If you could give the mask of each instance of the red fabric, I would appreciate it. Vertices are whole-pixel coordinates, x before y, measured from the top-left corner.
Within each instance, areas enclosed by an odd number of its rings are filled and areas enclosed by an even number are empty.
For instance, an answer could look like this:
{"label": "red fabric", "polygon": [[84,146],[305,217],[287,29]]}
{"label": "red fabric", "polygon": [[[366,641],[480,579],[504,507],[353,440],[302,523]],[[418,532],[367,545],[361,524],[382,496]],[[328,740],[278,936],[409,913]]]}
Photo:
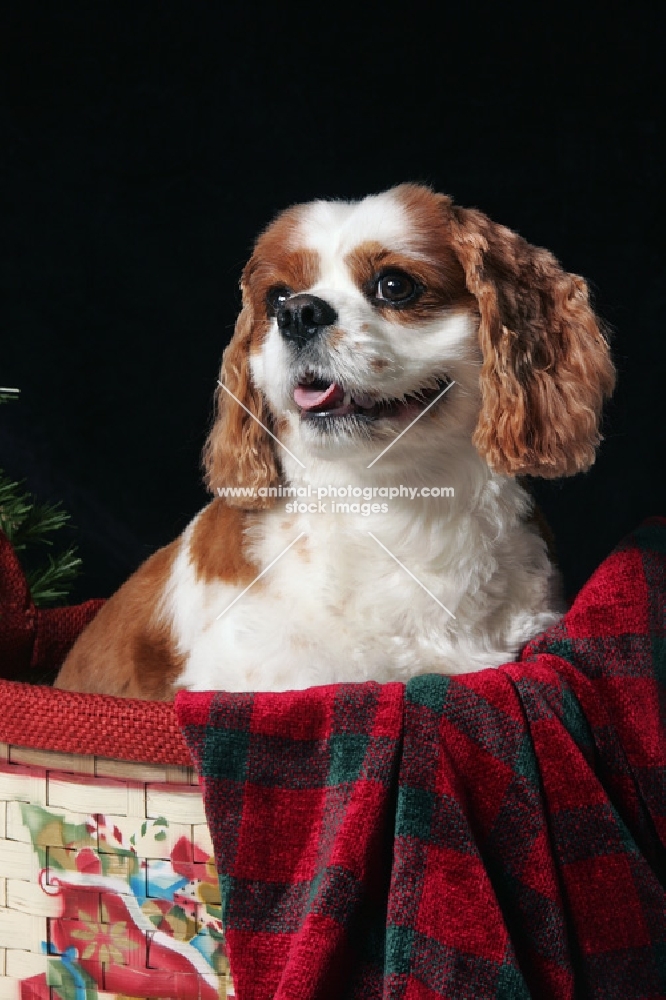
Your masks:
{"label": "red fabric", "polygon": [[0,666],[1,676],[6,679],[25,678],[30,671],[38,678],[41,672],[54,672],[63,661],[78,635],[102,606],[103,600],[90,600],[80,605],[50,609],[37,609],[33,603],[23,571],[11,544],[4,533],[0,530]]}
{"label": "red fabric", "polygon": [[327,998],[430,1000],[449,998],[654,1000],[666,993],[666,518],[644,525],[601,565],[563,620],[531,643],[517,663],[469,675],[416,677],[406,685],[341,685],[280,694],[179,693],[176,710],[200,774],[224,903],[225,934],[238,1000],[323,1000]]}
{"label": "red fabric", "polygon": [[0,678],[0,736],[0,741],[19,746],[85,755],[95,755],[124,760],[188,766],[191,759],[176,721],[172,704],[71,693],[38,684],[17,683],[13,678],[42,680],[46,676],[54,676],[77,637],[103,604],[104,600],[91,600],[77,606],[48,609],[35,609],[21,567],[11,545],[4,534],[0,531]]}

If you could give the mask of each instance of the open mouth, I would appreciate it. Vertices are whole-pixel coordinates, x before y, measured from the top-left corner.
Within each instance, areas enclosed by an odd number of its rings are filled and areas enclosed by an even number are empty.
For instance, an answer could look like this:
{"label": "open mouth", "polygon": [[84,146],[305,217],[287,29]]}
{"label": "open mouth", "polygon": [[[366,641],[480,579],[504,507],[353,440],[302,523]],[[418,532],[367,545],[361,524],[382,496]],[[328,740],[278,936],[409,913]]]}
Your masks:
{"label": "open mouth", "polygon": [[352,417],[361,417],[367,420],[375,420],[387,418],[412,417],[429,406],[450,384],[448,376],[429,380],[428,385],[397,398],[379,398],[369,393],[346,389],[338,382],[314,377],[301,380],[293,391],[293,398],[301,413],[301,418],[312,419]]}

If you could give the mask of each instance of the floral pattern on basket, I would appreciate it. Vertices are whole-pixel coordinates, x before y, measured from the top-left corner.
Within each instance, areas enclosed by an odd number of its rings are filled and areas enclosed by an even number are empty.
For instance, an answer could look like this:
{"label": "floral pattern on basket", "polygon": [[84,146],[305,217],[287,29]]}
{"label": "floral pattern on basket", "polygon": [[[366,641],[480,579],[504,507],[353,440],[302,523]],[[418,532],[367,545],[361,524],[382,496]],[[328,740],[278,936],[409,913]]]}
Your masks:
{"label": "floral pattern on basket", "polygon": [[129,834],[119,828],[114,818],[96,814],[75,824],[39,805],[21,804],[22,817],[39,860],[41,891],[58,901],[57,914],[48,921],[48,940],[42,944],[48,957],[47,973],[21,981],[21,1000],[94,1000],[100,991],[120,996],[182,1000],[218,1000],[227,983],[227,995],[233,996],[223,936],[218,881],[213,858],[182,835],[163,858],[154,859],[157,845],[167,841],[170,823],[164,818],[137,821],[137,829]]}

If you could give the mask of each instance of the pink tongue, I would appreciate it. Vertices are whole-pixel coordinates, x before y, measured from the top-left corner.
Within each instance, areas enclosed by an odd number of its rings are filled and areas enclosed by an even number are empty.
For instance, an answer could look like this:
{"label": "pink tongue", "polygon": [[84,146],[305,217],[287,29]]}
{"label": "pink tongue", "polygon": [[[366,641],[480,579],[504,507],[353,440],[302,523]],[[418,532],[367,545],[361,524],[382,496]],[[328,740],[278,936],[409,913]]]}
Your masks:
{"label": "pink tongue", "polygon": [[309,411],[325,408],[331,408],[344,401],[344,391],[341,386],[333,381],[325,390],[309,388],[300,385],[295,388],[293,396],[294,400],[299,408]]}

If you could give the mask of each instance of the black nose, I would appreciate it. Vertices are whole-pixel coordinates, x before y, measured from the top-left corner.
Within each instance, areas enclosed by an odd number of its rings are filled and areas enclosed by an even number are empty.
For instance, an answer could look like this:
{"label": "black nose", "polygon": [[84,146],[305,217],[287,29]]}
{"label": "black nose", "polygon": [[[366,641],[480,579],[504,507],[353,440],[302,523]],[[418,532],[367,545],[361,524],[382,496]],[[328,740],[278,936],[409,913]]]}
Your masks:
{"label": "black nose", "polygon": [[307,294],[298,294],[289,298],[279,309],[276,315],[277,323],[282,335],[288,340],[293,341],[300,347],[318,334],[321,329],[334,323],[337,319],[337,313],[326,301],[313,295]]}

